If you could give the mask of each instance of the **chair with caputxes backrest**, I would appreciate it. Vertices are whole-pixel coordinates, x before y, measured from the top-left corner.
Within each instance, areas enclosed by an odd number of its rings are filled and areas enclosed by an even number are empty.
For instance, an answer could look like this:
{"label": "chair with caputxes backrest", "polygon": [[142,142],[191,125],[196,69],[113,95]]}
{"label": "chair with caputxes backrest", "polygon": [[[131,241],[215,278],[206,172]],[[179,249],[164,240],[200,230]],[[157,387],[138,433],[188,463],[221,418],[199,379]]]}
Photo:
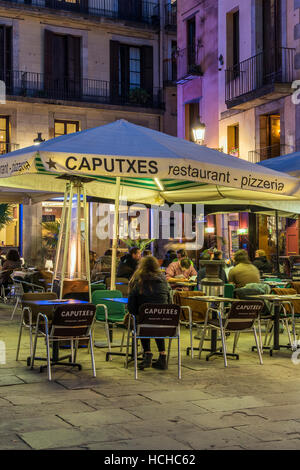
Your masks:
{"label": "chair with caputxes backrest", "polygon": [[189,328],[190,342],[190,347],[187,347],[186,352],[188,356],[191,350],[191,357],[193,360],[194,354],[194,350],[199,348],[193,348],[193,328],[197,328],[198,333],[201,326],[203,326],[208,306],[209,305],[205,302],[198,301],[192,298],[206,295],[201,291],[175,291],[173,299],[174,303],[181,307],[181,314],[180,323],[188,327]]}
{"label": "chair with caputxes backrest", "polygon": [[[232,302],[230,309],[227,314],[223,315],[222,310],[216,310],[218,316],[218,320],[208,320],[207,324],[204,328],[202,335],[205,336],[205,329],[208,327],[216,329],[220,331],[222,340],[222,348],[224,359],[224,364],[226,368],[228,364],[227,361],[226,333],[231,332],[235,334],[233,349],[233,354],[234,354],[240,332],[253,331],[260,362],[260,364],[263,364],[261,351],[255,327],[255,323],[259,318],[264,306],[263,302],[259,300],[248,301],[244,301],[240,301]],[[201,349],[203,342],[201,338],[199,348],[199,358],[201,354]],[[236,354],[237,359],[240,357]]]}
{"label": "chair with caputxes backrest", "polygon": [[[26,302],[29,301],[52,300],[57,300],[57,294],[50,292],[44,292],[40,293],[24,293],[21,299],[22,311],[20,323],[19,335],[17,347],[16,358],[17,362],[18,361],[21,342],[22,334],[24,328],[29,330],[30,340],[30,356],[32,355],[33,345],[33,336],[35,329],[37,317],[41,309],[39,306]],[[52,314],[53,310],[53,306],[47,306],[43,308],[43,312],[50,318]],[[30,359],[28,356],[28,366],[30,363]]]}
{"label": "chair with caputxes backrest", "polygon": [[149,339],[169,339],[169,345],[168,350],[167,363],[169,362],[171,343],[172,339],[177,339],[178,343],[178,378],[181,379],[181,366],[180,343],[180,320],[181,308],[179,305],[171,304],[145,304],[140,307],[138,318],[133,315],[131,315],[133,322],[133,327],[132,331],[134,348],[134,359],[135,379],[138,379],[137,366],[137,361],[138,357],[137,344],[138,339],[148,338]]}
{"label": "chair with caputxes backrest", "polygon": [[[59,365],[77,367],[81,370],[81,364],[76,363],[76,357],[78,342],[82,340],[88,339],[91,356],[93,375],[96,378],[96,370],[94,357],[92,333],[95,320],[96,308],[93,304],[67,304],[58,306],[53,313],[52,320],[48,319],[47,315],[40,312],[38,314],[35,332],[35,337],[31,362],[31,369],[33,369],[34,365],[37,342],[38,337],[42,337],[46,340],[47,363],[48,379],[50,382],[52,378],[51,371],[51,365]],[[60,341],[71,341],[71,357],[68,356],[69,362],[62,362],[63,358],[59,359],[58,354]],[[50,352],[50,342],[53,346],[53,356],[51,361]],[[74,348],[74,341],[75,343],[75,351]]]}

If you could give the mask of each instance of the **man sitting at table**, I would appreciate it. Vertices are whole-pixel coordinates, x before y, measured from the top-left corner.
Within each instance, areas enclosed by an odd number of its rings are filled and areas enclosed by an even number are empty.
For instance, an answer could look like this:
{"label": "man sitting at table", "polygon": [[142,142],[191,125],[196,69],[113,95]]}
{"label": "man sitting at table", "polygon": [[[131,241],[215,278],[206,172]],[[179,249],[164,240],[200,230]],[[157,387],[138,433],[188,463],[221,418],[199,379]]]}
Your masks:
{"label": "man sitting at table", "polygon": [[192,276],[197,276],[197,272],[194,267],[191,263],[189,259],[185,258],[184,258],[179,261],[171,263],[167,268],[166,271],[166,279],[170,282],[177,282],[181,280],[185,281],[189,280]]}
{"label": "man sitting at table", "polygon": [[230,270],[228,277],[229,283],[233,283],[236,288],[241,288],[250,283],[260,283],[260,274],[258,269],[253,265],[249,259],[248,254],[245,250],[238,250],[234,255],[234,261],[235,267]]}

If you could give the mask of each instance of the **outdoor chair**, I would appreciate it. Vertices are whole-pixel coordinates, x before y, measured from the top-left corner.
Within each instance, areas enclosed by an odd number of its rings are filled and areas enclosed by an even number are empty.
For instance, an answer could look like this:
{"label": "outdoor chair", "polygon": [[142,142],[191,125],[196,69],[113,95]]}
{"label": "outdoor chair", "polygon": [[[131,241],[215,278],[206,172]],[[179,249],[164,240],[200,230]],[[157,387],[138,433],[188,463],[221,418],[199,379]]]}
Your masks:
{"label": "outdoor chair", "polygon": [[[44,337],[46,344],[48,380],[51,381],[52,377],[51,372],[51,365],[61,365],[75,367],[81,370],[81,364],[76,363],[76,356],[79,341],[88,339],[90,348],[93,376],[96,377],[96,372],[93,348],[92,332],[95,319],[96,307],[91,304],[74,304],[70,305],[61,305],[56,308],[53,313],[52,320],[47,317],[44,313],[38,313],[35,331],[35,337],[31,361],[31,369],[33,369],[34,365],[37,342],[38,337]],[[59,344],[62,341],[71,341],[71,356],[67,356],[68,362],[63,362],[63,358],[58,358]],[[53,353],[52,360],[50,356],[50,344],[52,344]]]}
{"label": "outdoor chair", "polygon": [[[126,325],[124,325],[124,318],[126,313],[124,304],[106,300],[103,298],[122,298],[122,293],[118,290],[99,290],[92,292],[92,302],[96,307],[96,322],[104,324],[105,331],[107,340],[106,344],[101,345],[101,347],[108,347],[107,360],[112,355],[119,355],[119,353],[111,353],[111,347],[120,347],[120,354],[122,351],[124,343]],[[112,345],[112,339],[113,329],[118,327],[123,329],[122,341],[120,345]]]}
{"label": "outdoor chair", "polygon": [[[259,318],[264,306],[263,302],[259,300],[251,300],[241,301],[239,302],[232,302],[230,309],[226,314],[220,309],[216,309],[210,308],[207,313],[207,317],[200,342],[199,347],[199,359],[201,355],[206,329],[209,328],[220,330],[222,342],[222,348],[224,359],[224,364],[226,368],[228,364],[227,361],[226,333],[234,333],[233,355],[235,352],[238,339],[241,332],[246,332],[253,331],[260,362],[260,364],[263,364],[261,350],[256,331],[255,323]],[[218,319],[216,320],[209,320],[208,315],[211,310],[217,313]]]}
{"label": "outdoor chair", "polygon": [[[290,346],[296,341],[296,320],[300,320],[300,300],[293,300],[280,303],[280,319],[287,332]],[[290,288],[273,288],[271,293],[279,296],[282,295],[296,295],[297,293],[296,289]],[[267,345],[269,346],[271,342],[273,336],[274,328],[273,327],[273,322],[268,332],[269,334]],[[289,319],[292,324],[292,330],[293,338],[292,340],[289,324]],[[273,309],[274,307],[273,303],[272,305]]]}
{"label": "outdoor chair", "polygon": [[[33,345],[33,334],[34,334],[37,317],[41,309],[39,306],[32,304],[28,304],[27,301],[38,300],[53,300],[57,299],[57,294],[48,292],[42,293],[27,293],[23,294],[21,299],[22,311],[20,323],[19,335],[16,356],[16,361],[18,361],[21,341],[23,330],[25,328],[29,330],[30,342],[30,356],[32,355]],[[50,317],[53,311],[53,307],[47,306],[43,308],[43,312],[49,317]]]}
{"label": "outdoor chair", "polygon": [[22,296],[27,293],[44,293],[44,287],[31,282],[26,281],[22,278],[18,276],[14,277],[12,274],[12,283],[6,296],[6,301],[15,301],[14,307],[12,312],[11,319],[12,321],[18,307],[21,302]]}
{"label": "outdoor chair", "polygon": [[134,352],[134,364],[135,378],[137,381],[138,375],[137,361],[138,357],[137,341],[144,338],[153,339],[159,338],[162,339],[169,339],[168,353],[167,358],[167,363],[169,363],[170,352],[171,348],[171,341],[176,338],[178,342],[178,378],[181,379],[181,366],[180,343],[180,320],[181,308],[179,305],[171,304],[144,304],[139,308],[138,322],[134,315],[130,315],[133,320],[133,329],[132,329]]}
{"label": "outdoor chair", "polygon": [[173,298],[174,303],[181,307],[181,312],[180,323],[188,328],[189,328],[190,340],[190,347],[187,347],[186,352],[188,356],[190,351],[192,360],[194,356],[193,337],[193,328],[197,327],[197,335],[200,334],[200,327],[204,325],[204,322],[208,306],[209,305],[205,302],[198,301],[193,299],[193,297],[198,296],[203,296],[206,294],[202,291],[183,291],[185,292],[175,291]]}

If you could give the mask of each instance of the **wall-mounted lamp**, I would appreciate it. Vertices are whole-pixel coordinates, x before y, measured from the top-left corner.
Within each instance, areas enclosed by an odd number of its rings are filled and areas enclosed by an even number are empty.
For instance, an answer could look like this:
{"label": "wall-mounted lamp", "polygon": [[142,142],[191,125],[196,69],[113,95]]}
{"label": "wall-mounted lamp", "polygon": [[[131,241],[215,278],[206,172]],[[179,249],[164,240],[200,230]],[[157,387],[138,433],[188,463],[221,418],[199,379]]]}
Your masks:
{"label": "wall-mounted lamp", "polygon": [[242,229],[238,229],[237,232],[238,235],[247,235],[248,233],[248,228],[244,228]]}
{"label": "wall-mounted lamp", "polygon": [[38,132],[37,134],[37,138],[36,138],[33,140],[34,144],[34,145],[38,145],[46,141],[44,140],[46,139],[42,139],[42,133]]}
{"label": "wall-mounted lamp", "polygon": [[205,233],[211,234],[215,233],[215,228],[213,227],[206,227],[205,229]]}
{"label": "wall-mounted lamp", "polygon": [[195,143],[202,145],[204,141],[206,128],[205,124],[201,122],[200,122],[192,129],[193,133],[193,136]]}

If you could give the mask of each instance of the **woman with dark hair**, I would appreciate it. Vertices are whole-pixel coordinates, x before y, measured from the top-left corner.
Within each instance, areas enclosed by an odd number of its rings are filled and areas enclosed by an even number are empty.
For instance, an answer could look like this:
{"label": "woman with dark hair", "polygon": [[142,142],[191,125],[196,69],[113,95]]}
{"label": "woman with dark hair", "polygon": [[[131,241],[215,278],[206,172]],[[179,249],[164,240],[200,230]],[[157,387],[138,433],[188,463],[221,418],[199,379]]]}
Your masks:
{"label": "woman with dark hair", "polygon": [[[139,310],[140,306],[147,303],[160,304],[166,304],[171,303],[171,290],[164,276],[161,272],[158,261],[152,256],[148,256],[141,259],[138,267],[130,281],[129,284],[128,311],[136,317],[138,323]],[[164,339],[155,339],[160,354],[158,360],[152,363],[153,354],[152,354],[150,346],[150,339],[141,339],[142,345],[144,352],[144,357],[142,363],[138,366],[142,370],[146,368],[152,367],[165,370],[167,367],[167,362]]]}
{"label": "woman with dark hair", "polygon": [[248,254],[245,250],[238,250],[234,255],[234,263],[235,267],[230,270],[228,277],[229,283],[233,283],[237,289],[245,286],[246,284],[253,283],[260,283],[260,274],[258,269],[253,265],[249,259]]}
{"label": "woman with dark hair", "polygon": [[3,262],[2,269],[0,272],[0,284],[4,285],[6,288],[10,280],[10,277],[12,273],[15,269],[21,269],[22,263],[19,254],[17,250],[13,249],[9,250],[6,256],[6,260]]}

